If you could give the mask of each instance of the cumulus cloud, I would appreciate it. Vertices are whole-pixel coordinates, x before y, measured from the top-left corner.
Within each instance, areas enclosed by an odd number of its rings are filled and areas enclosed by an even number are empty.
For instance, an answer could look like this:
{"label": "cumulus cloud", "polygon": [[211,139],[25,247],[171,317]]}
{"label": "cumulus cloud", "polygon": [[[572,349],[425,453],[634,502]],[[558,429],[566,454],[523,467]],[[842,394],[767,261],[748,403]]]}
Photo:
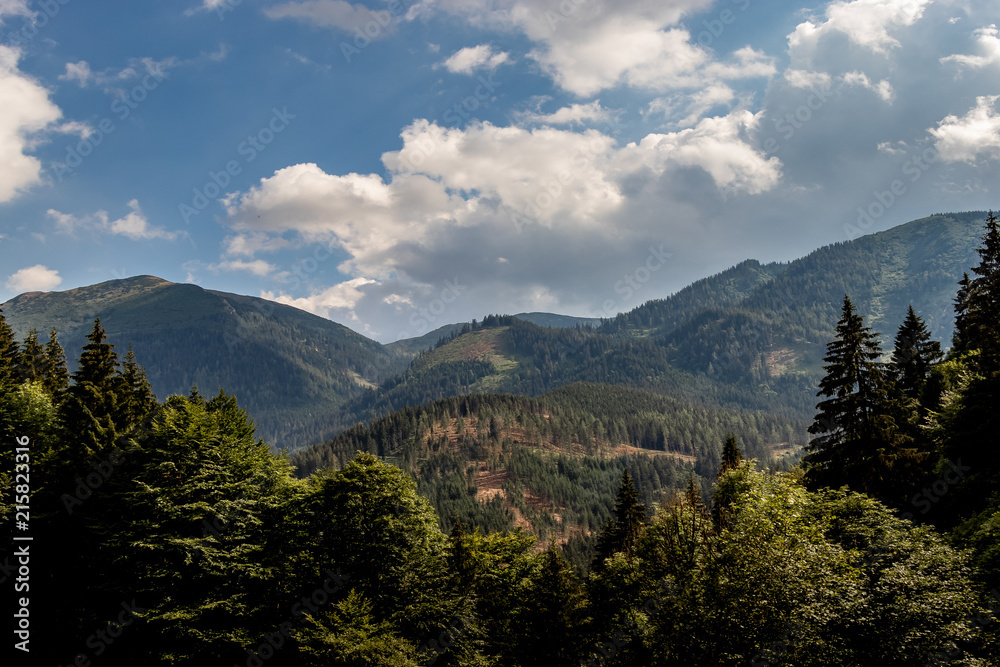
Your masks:
{"label": "cumulus cloud", "polygon": [[[642,264],[650,253],[648,232],[662,234],[662,213],[677,198],[718,197],[718,188],[750,195],[768,190],[781,179],[781,162],[754,149],[751,140],[760,119],[747,111],[701,121],[694,129],[652,136],[621,147],[614,138],[593,129],[573,131],[545,125],[533,128],[474,123],[463,129],[444,128],[425,120],[416,121],[402,132],[403,147],[381,156],[389,175],[326,172],[311,162],[288,166],[227,201],[226,224],[236,232],[226,247],[246,258],[264,250],[268,239],[289,238],[340,249],[342,259],[336,267],[346,279],[333,287],[313,287],[308,295],[273,293],[283,302],[347,321],[376,322],[391,312],[407,315],[431,303],[448,303],[460,293],[470,309],[478,299],[504,299],[527,308],[543,309],[586,298],[577,269],[582,258],[602,258],[590,271],[591,295],[612,291],[617,262]],[[693,217],[685,214],[674,219],[673,242],[685,234],[703,234],[695,228],[682,231]],[[590,115],[579,108],[559,115],[564,120]],[[408,329],[413,336],[426,333],[414,325]],[[416,321],[434,324],[426,316]]]}
{"label": "cumulus cloud", "polygon": [[830,33],[841,33],[858,45],[877,53],[885,53],[891,49],[899,47],[900,43],[890,32],[913,25],[922,18],[927,7],[932,4],[933,0],[855,0],[830,2],[825,8],[825,20],[815,19],[802,22],[788,38],[792,50],[814,48],[820,38]]}
{"label": "cumulus cloud", "polygon": [[87,230],[126,237],[134,241],[159,239],[175,240],[186,234],[182,232],[170,231],[150,224],[136,199],[131,199],[127,205],[131,212],[120,218],[111,221],[107,211],[101,210],[89,215],[79,216],[64,213],[54,209],[49,209],[46,214],[55,222],[56,231],[63,234],[74,235],[81,230]]}
{"label": "cumulus cloud", "polygon": [[39,264],[33,266],[22,268],[8,277],[5,283],[7,289],[19,293],[33,291],[48,291],[61,284],[62,279],[57,270],[50,269],[43,265]]}
{"label": "cumulus cloud", "polygon": [[468,47],[461,49],[441,63],[444,68],[453,73],[471,74],[478,69],[494,69],[510,60],[508,52],[496,52],[490,44],[483,44],[472,47]]}
{"label": "cumulus cloud", "polygon": [[36,81],[19,70],[20,50],[12,47],[0,45],[0,97],[3,101],[3,110],[0,114],[0,203],[10,201],[23,192],[41,182],[41,162],[29,153],[38,139],[39,133],[52,127],[62,116],[61,110],[50,100],[48,91]]}
{"label": "cumulus cloud", "polygon": [[941,159],[947,162],[963,162],[973,164],[981,157],[995,158],[1000,150],[1000,111],[997,106],[1000,95],[978,97],[976,106],[963,117],[950,115],[941,120],[937,127],[927,130],[935,139],[935,147],[939,153]]}
{"label": "cumulus cloud", "polygon": [[682,166],[700,168],[709,173],[720,190],[731,192],[743,191],[752,194],[759,194],[773,188],[781,179],[781,161],[776,157],[767,157],[754,148],[750,138],[759,124],[760,116],[743,110],[726,116],[703,119],[696,127],[666,134],[650,134],[637,144],[630,144],[624,153],[630,158],[637,159],[654,169],[661,170],[671,163]]}
{"label": "cumulus cloud", "polygon": [[975,31],[981,55],[970,55],[956,54],[941,58],[942,63],[955,63],[971,69],[981,69],[994,64],[1000,64],[1000,31],[995,24]]}

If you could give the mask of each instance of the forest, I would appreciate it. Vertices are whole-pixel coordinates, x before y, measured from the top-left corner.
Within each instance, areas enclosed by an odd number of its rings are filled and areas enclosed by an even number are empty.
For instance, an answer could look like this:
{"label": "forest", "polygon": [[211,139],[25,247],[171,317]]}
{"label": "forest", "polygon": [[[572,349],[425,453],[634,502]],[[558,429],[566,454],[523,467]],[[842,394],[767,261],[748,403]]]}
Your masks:
{"label": "forest", "polygon": [[[518,392],[545,396],[434,396],[431,388],[401,392],[394,412],[292,457],[271,450],[233,395],[191,392],[158,401],[133,350],[120,357],[97,318],[72,374],[54,329],[44,343],[34,331],[20,342],[0,314],[1,518],[31,538],[30,614],[32,665],[281,665],[531,667],[721,665],[1000,665],[1000,423],[1000,222],[990,212],[975,263],[956,287],[952,344],[945,352],[913,307],[900,314],[891,349],[860,315],[848,293],[829,332],[813,420],[782,417],[614,385],[613,372],[644,340],[605,350],[591,331],[543,334],[512,321],[485,322],[538,367],[562,354],[576,355],[608,376],[575,376],[560,389],[527,371],[515,377]],[[509,507],[493,499],[481,502],[471,490],[469,462],[507,475],[500,488],[514,502],[534,492],[545,502]],[[773,458],[774,445],[801,437],[805,456],[784,466]],[[0,555],[3,579],[13,578],[14,546]],[[455,375],[478,371],[455,360]],[[519,513],[532,528],[515,525]]]}

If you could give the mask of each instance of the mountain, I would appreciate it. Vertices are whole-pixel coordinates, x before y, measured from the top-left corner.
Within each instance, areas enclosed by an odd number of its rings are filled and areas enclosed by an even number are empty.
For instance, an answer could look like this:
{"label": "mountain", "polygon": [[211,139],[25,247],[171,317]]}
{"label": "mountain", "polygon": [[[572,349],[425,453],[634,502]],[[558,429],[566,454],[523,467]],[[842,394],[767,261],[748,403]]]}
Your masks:
{"label": "mountain", "polygon": [[730,410],[766,411],[796,420],[811,418],[826,344],[832,337],[844,294],[850,295],[859,313],[890,342],[910,303],[947,346],[953,326],[953,299],[960,276],[974,265],[985,212],[934,215],[876,234],[827,246],[791,263],[766,265],[751,259],[695,283],[666,298],[654,300],[604,322],[545,313],[487,317],[474,324],[448,325],[425,335],[384,346],[325,319],[280,304],[141,276],[62,292],[21,294],[1,307],[20,338],[33,326],[43,333],[54,325],[73,359],[97,314],[122,354],[130,340],[158,395],[187,392],[193,383],[209,393],[220,387],[237,394],[269,442],[293,448],[322,440],[342,430],[410,406],[473,393],[507,393],[537,396],[579,382],[644,388],[675,399]]}
{"label": "mountain", "polygon": [[257,422],[259,434],[272,444],[294,446],[317,441],[338,427],[342,404],[406,368],[405,360],[383,346],[333,322],[297,309],[257,298],[207,290],[192,284],[176,284],[151,276],[140,276],[59,292],[28,292],[2,304],[4,316],[21,340],[34,327],[44,336],[55,326],[72,366],[97,315],[121,358],[130,342],[158,397],[188,392],[194,384],[204,393],[215,393],[220,387],[235,395]]}
{"label": "mountain", "polygon": [[537,395],[577,381],[646,387],[667,395],[724,407],[771,411],[799,419],[812,417],[826,343],[832,338],[844,294],[849,294],[868,324],[880,331],[887,348],[911,303],[938,339],[948,345],[953,327],[953,300],[959,278],[977,262],[976,248],[983,229],[984,212],[933,215],[877,234],[827,246],[788,264],[763,264],[751,259],[713,276],[698,281],[667,298],[650,301],[595,328],[582,330],[542,328],[514,317],[488,317],[476,326],[455,330],[435,349],[418,355],[405,373],[351,402],[357,419],[368,420],[401,408],[456,395],[480,392],[503,392]]}

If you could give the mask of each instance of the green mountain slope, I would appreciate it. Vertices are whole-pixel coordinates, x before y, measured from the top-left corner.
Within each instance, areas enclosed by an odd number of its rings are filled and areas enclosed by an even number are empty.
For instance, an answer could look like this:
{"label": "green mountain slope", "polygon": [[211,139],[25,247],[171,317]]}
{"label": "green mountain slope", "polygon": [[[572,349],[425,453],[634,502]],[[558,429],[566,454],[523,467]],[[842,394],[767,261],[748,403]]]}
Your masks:
{"label": "green mountain slope", "polygon": [[121,357],[130,342],[144,365],[154,390],[161,398],[174,393],[187,393],[194,384],[204,393],[213,393],[221,387],[236,395],[258,423],[260,434],[272,444],[295,446],[317,441],[339,426],[340,409],[344,402],[405,368],[405,361],[379,344],[326,319],[287,306],[252,297],[205,290],[195,285],[171,283],[148,275],[58,292],[22,294],[2,305],[5,316],[20,339],[33,327],[45,332],[54,325],[72,363],[97,315]]}
{"label": "green mountain slope", "polygon": [[[566,544],[573,536],[584,541],[573,548],[583,548],[592,532],[599,528],[612,508],[622,469],[628,467],[645,503],[658,503],[686,484],[692,475],[706,483],[716,477],[725,435],[734,432],[748,455],[767,462],[797,451],[807,441],[806,424],[768,414],[694,405],[650,391],[620,386],[578,383],[535,398],[502,394],[477,394],[440,400],[418,408],[407,408],[344,432],[332,440],[296,453],[291,460],[299,476],[307,476],[324,467],[340,468],[360,451],[371,452],[407,470],[417,479],[420,493],[432,500],[447,532],[455,521],[487,531],[524,527],[540,535],[543,546],[551,536]],[[501,334],[494,329],[482,333]]]}

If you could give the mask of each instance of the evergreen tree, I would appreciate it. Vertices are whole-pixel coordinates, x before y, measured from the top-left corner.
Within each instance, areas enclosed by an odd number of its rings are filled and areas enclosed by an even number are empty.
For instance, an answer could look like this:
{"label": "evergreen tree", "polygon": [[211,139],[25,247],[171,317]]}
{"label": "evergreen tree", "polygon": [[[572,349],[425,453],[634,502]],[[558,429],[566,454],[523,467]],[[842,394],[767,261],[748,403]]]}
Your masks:
{"label": "evergreen tree", "polygon": [[131,430],[138,426],[157,406],[157,401],[142,366],[136,362],[134,352],[130,344],[122,365],[121,383],[122,393],[122,401],[120,422],[125,430]]}
{"label": "evergreen tree", "polygon": [[37,330],[31,329],[25,339],[20,350],[18,371],[21,382],[43,380],[45,371],[45,362],[44,351],[38,340]]}
{"label": "evergreen tree", "polygon": [[986,220],[986,228],[981,247],[977,249],[981,259],[980,264],[972,269],[977,276],[970,281],[967,274],[962,279],[956,301],[956,331],[953,348],[957,354],[979,348],[981,357],[977,364],[991,373],[1000,373],[1000,284],[1000,222],[994,212],[990,211]]}
{"label": "evergreen tree", "polygon": [[77,369],[72,375],[73,381],[63,415],[68,443],[79,442],[82,448],[78,453],[85,458],[89,458],[113,444],[119,435],[115,419],[119,416],[120,388],[120,377],[118,373],[118,360],[112,344],[106,343],[106,335],[99,318],[95,318],[93,331],[87,336],[89,343],[83,347]]}
{"label": "evergreen tree", "polygon": [[908,398],[919,399],[931,366],[941,360],[942,356],[940,343],[932,339],[924,321],[917,316],[911,304],[908,310],[906,318],[899,328],[896,336],[893,357],[888,367],[899,390]]}
{"label": "evergreen tree", "polygon": [[605,559],[610,557],[615,553],[622,552],[628,557],[632,556],[646,520],[646,509],[639,501],[639,497],[627,467],[623,472],[616,502],[613,519],[609,517],[598,539],[595,568],[599,570]]}
{"label": "evergreen tree", "polygon": [[838,487],[846,485],[857,491],[883,498],[890,497],[898,501],[893,487],[900,483],[900,478],[912,475],[907,469],[915,463],[916,453],[903,448],[902,433],[897,423],[900,411],[898,401],[894,401],[894,389],[879,360],[882,352],[878,337],[855,311],[849,297],[845,296],[841,319],[836,328],[836,339],[828,344],[825,369],[827,375],[821,380],[819,395],[827,398],[816,405],[819,411],[808,431],[817,436],[807,445],[806,479],[811,485]]}
{"label": "evergreen tree", "polygon": [[552,543],[542,557],[541,567],[530,583],[524,610],[518,664],[524,667],[576,667],[580,665],[583,647],[580,637],[587,624],[587,603],[582,585],[577,579],[569,563]]}
{"label": "evergreen tree", "polygon": [[956,335],[952,351],[954,355],[965,355],[958,360],[972,371],[964,391],[952,396],[935,416],[938,426],[936,430],[942,443],[945,456],[952,461],[960,460],[972,467],[972,472],[962,485],[962,491],[949,499],[961,513],[981,510],[987,498],[995,492],[996,483],[1000,478],[1000,449],[997,438],[1000,421],[997,414],[1000,394],[1000,223],[992,210],[988,215],[982,247],[977,249],[982,261],[973,269],[976,279],[963,278],[956,301]]}
{"label": "evergreen tree", "polygon": [[56,329],[51,328],[49,340],[44,347],[45,368],[43,384],[47,390],[56,397],[67,389],[69,382],[69,375],[65,353],[58,340]]}
{"label": "evergreen tree", "polygon": [[720,475],[729,470],[739,466],[743,459],[742,453],[733,434],[727,434],[723,449],[720,470]]}
{"label": "evergreen tree", "polygon": [[11,327],[7,323],[3,315],[2,309],[0,309],[0,394],[9,391],[17,384],[18,374],[19,347]]}

